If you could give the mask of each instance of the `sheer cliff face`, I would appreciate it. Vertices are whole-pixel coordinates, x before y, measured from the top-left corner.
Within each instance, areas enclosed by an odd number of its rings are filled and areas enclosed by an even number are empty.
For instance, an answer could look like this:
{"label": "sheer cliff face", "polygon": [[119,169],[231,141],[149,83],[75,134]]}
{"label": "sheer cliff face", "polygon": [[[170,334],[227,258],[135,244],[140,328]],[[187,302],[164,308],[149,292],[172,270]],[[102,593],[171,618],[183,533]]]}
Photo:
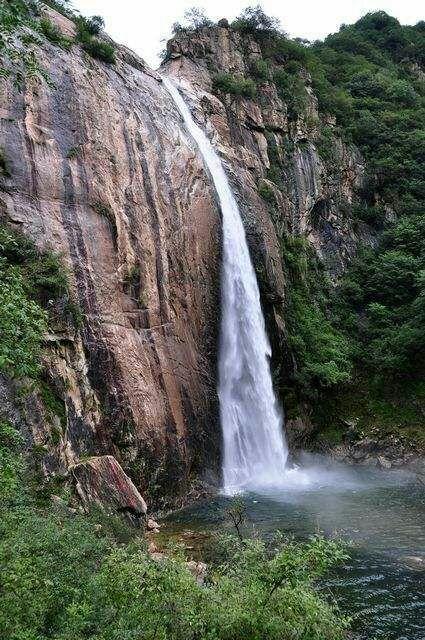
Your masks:
{"label": "sheer cliff face", "polygon": [[[52,384],[66,400],[67,426],[56,446],[52,449],[42,411],[34,398],[27,401],[26,419],[31,423],[36,444],[51,447],[44,465],[65,470],[85,455],[113,453],[143,491],[156,483],[175,494],[184,486],[177,483],[188,478],[193,467],[212,465],[217,456],[218,431],[215,387],[215,348],[217,335],[220,229],[219,214],[200,158],[182,130],[179,117],[158,77],[128,50],[120,47],[116,67],[96,62],[75,47],[68,53],[47,43],[40,50],[40,60],[54,85],[40,84],[18,91],[10,84],[0,97],[1,145],[7,155],[11,176],[1,184],[0,202],[1,218],[34,238],[38,245],[61,253],[70,272],[73,290],[85,318],[80,332],[50,335],[46,358]],[[72,23],[55,15],[64,30],[72,30]],[[10,400],[14,390],[4,389],[3,394]]]}
{"label": "sheer cliff face", "polygon": [[[218,466],[220,438],[216,394],[216,352],[219,312],[220,215],[201,159],[184,131],[177,112],[159,77],[126,48],[118,47],[116,66],[96,62],[75,45],[68,53],[46,42],[40,49],[40,61],[54,84],[29,85],[21,92],[10,83],[0,97],[0,145],[6,152],[11,175],[0,183],[0,218],[31,236],[39,246],[61,253],[70,273],[72,289],[84,315],[83,326],[75,332],[57,330],[46,338],[46,366],[49,382],[66,404],[66,424],[58,438],[52,438],[52,424],[36,392],[17,405],[15,388],[4,380],[0,386],[0,404],[8,418],[30,430],[35,444],[44,446],[43,463],[46,472],[65,472],[86,457],[114,455],[142,493],[174,496],[183,492],[196,472]],[[291,123],[273,84],[264,82],[260,100],[219,98],[212,93],[212,78],[219,70],[247,76],[250,64],[261,55],[257,44],[221,26],[178,37],[169,43],[169,55],[162,71],[181,81],[195,114],[222,153],[240,205],[271,328],[281,348],[285,349],[284,299],[285,282],[280,251],[280,233],[305,233],[336,275],[354,251],[357,237],[343,213],[342,203],[351,202],[362,185],[363,163],[357,151],[336,141],[333,149],[337,159],[330,168],[317,152],[320,127],[315,99],[305,79],[310,97],[305,117]],[[73,31],[73,23],[54,13],[50,14],[65,33]],[[274,210],[258,193],[262,183],[273,192]],[[279,185],[264,179],[274,163],[282,176]]]}

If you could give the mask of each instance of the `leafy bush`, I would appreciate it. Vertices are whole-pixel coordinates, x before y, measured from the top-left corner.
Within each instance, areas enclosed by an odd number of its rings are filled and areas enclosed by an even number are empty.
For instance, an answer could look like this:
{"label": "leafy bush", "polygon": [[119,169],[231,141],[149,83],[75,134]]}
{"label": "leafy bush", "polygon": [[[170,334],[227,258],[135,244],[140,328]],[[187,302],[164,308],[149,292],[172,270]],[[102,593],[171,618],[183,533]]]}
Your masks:
{"label": "leafy bush", "polygon": [[287,104],[288,110],[288,115],[291,119],[295,119],[304,112],[307,101],[307,96],[304,83],[299,76],[288,73],[282,68],[276,68],[273,75],[273,79],[278,91],[278,93],[282,100]]}
{"label": "leafy bush", "polygon": [[265,200],[270,203],[274,203],[276,199],[274,190],[266,180],[261,180],[259,184],[258,191],[259,195]]}
{"label": "leafy bush", "polygon": [[308,542],[300,543],[278,536],[271,545],[255,539],[241,539],[230,536],[218,538],[213,545],[208,574],[204,585],[200,585],[191,574],[181,553],[154,559],[147,553],[145,541],[137,537],[137,531],[96,510],[88,516],[69,513],[66,502],[42,505],[35,498],[41,490],[22,453],[23,440],[9,423],[0,422],[0,587],[2,598],[0,613],[0,637],[15,640],[56,638],[60,640],[116,640],[120,638],[133,638],[175,640],[256,640],[260,638],[279,640],[290,635],[303,640],[344,640],[348,621],[314,589],[314,581],[347,556],[339,543],[315,536]]}
{"label": "leafy bush", "polygon": [[78,32],[80,37],[84,37],[85,33],[91,36],[99,35],[101,31],[104,27],[104,21],[102,17],[98,16],[94,16],[87,18],[82,16],[78,16],[75,20]]}
{"label": "leafy bush", "polygon": [[245,78],[241,76],[236,76],[226,73],[220,73],[213,77],[213,91],[242,97],[253,98],[256,93],[256,84],[250,79]]}
{"label": "leafy bush", "polygon": [[0,344],[0,371],[12,376],[23,377],[36,377],[40,369],[40,358],[43,335],[47,328],[47,315],[36,302],[28,298],[25,283],[19,269],[8,265],[3,258],[0,262],[0,277],[2,285],[0,289],[0,331],[2,338]]}
{"label": "leafy bush", "polygon": [[49,80],[46,72],[41,68],[33,45],[39,42],[36,37],[27,32],[29,28],[37,32],[36,12],[37,6],[35,2],[27,2],[23,0],[11,0],[0,3],[0,58],[2,63],[0,67],[0,78],[12,77],[17,87],[21,88],[25,78],[29,81]]}
{"label": "leafy bush", "polygon": [[224,553],[224,562],[216,567],[205,586],[199,586],[180,557],[165,557],[158,561],[151,558],[141,540],[118,545],[108,533],[96,533],[92,519],[52,512],[40,512],[27,504],[25,508],[1,509],[0,536],[0,580],[2,591],[2,607],[0,613],[0,636],[15,640],[33,637],[42,640],[53,637],[65,640],[114,640],[126,637],[153,639],[184,640],[207,638],[211,640],[255,640],[263,638],[280,640],[290,634],[302,640],[343,640],[347,622],[313,590],[312,582],[336,562],[345,557],[338,544],[317,537],[304,545],[288,541],[278,543],[278,551],[271,554],[265,544],[257,540],[238,541],[229,537],[221,544],[233,553]]}
{"label": "leafy bush", "polygon": [[109,43],[96,38],[92,38],[83,44],[83,49],[93,57],[102,61],[110,64],[114,64],[116,60],[115,57],[115,49],[113,45]]}
{"label": "leafy bush", "polygon": [[287,289],[287,300],[286,317],[289,335],[288,339],[296,360],[297,366],[295,381],[305,395],[314,395],[316,390],[347,383],[351,380],[352,368],[350,345],[342,332],[335,327],[327,315],[327,302],[329,298],[328,286],[326,282],[319,263],[307,241],[302,237],[286,236],[282,239],[281,253],[290,283]]}
{"label": "leafy bush", "polygon": [[278,19],[267,15],[260,6],[246,8],[239,17],[236,18],[232,23],[232,28],[243,34],[250,34],[260,38],[267,37],[272,37],[281,34],[280,24]]}
{"label": "leafy bush", "polygon": [[0,502],[5,505],[18,494],[21,480],[21,476],[23,468],[23,462],[21,458],[22,439],[19,433],[14,429],[10,423],[4,421],[0,421]]}
{"label": "leafy bush", "polygon": [[252,76],[258,80],[266,81],[270,79],[270,69],[267,60],[260,58],[252,62],[250,69]]}
{"label": "leafy bush", "polygon": [[40,30],[47,39],[52,43],[67,50],[70,49],[72,43],[71,40],[63,36],[63,35],[59,28],[48,18],[43,18],[39,21],[38,26]]}
{"label": "leafy bush", "polygon": [[77,30],[77,39],[81,44],[84,50],[94,58],[110,64],[114,64],[116,60],[115,57],[115,50],[114,45],[99,38],[95,37],[101,30],[104,25],[102,17],[94,16],[90,18],[85,18],[80,16],[75,19]]}
{"label": "leafy bush", "polygon": [[12,376],[21,377],[36,377],[40,371],[42,341],[49,320],[47,311],[42,308],[49,308],[49,301],[57,299],[67,294],[68,286],[67,273],[57,255],[51,252],[40,253],[32,242],[23,235],[4,226],[0,226],[0,277],[2,284],[0,291],[0,330],[2,337],[0,344],[0,370]]}

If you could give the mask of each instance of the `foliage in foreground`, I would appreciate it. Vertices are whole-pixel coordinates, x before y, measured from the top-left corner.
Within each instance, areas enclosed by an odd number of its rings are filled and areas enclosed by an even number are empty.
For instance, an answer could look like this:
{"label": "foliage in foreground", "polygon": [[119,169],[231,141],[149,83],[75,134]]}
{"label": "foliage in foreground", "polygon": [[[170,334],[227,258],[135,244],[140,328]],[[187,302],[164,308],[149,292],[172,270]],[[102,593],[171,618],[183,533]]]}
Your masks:
{"label": "foliage in foreground", "polygon": [[30,492],[23,488],[30,478],[21,453],[20,438],[9,424],[0,423],[0,588],[2,603],[0,610],[0,637],[10,640],[88,640],[121,640],[125,638],[139,638],[145,640],[286,640],[290,637],[302,640],[343,640],[346,623],[332,606],[316,593],[312,583],[336,562],[344,559],[344,553],[337,543],[316,537],[306,544],[282,540],[273,545],[273,552],[260,540],[240,540],[231,536],[221,538],[204,587],[199,585],[186,567],[182,554],[155,560],[147,552],[144,542],[104,519],[99,529],[99,514],[88,516],[70,514],[65,506],[42,508]]}
{"label": "foliage in foreground", "polygon": [[339,551],[320,538],[302,546],[291,542],[284,544],[279,552],[270,557],[264,543],[259,541],[233,542],[233,557],[225,565],[217,567],[206,586],[199,586],[180,557],[152,560],[142,540],[119,546],[111,537],[95,534],[93,523],[82,516],[66,517],[59,513],[48,515],[28,507],[2,513],[0,552],[2,607],[0,614],[0,635],[11,640],[23,640],[29,637],[44,638],[113,640],[129,637],[175,639],[284,639],[291,637],[308,640],[342,639],[345,622],[338,618],[333,608],[314,592],[310,582],[340,557]]}

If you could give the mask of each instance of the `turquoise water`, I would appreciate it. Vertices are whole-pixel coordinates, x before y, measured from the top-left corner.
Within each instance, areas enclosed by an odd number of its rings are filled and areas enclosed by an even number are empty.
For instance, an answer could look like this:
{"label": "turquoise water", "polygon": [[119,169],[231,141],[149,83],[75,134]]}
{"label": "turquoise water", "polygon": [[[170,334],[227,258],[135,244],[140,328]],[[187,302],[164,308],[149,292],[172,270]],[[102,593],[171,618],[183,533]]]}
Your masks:
{"label": "turquoise water", "polygon": [[[340,608],[354,618],[353,629],[361,639],[412,640],[425,640],[425,488],[413,474],[393,471],[386,472],[356,467],[335,466],[324,459],[306,462],[307,470],[295,471],[285,487],[244,495],[247,511],[247,528],[266,538],[279,530],[302,539],[319,530],[326,535],[337,534],[353,542],[349,560],[321,583],[320,588],[329,593],[338,601]],[[168,519],[168,530],[178,531],[223,530],[224,512],[229,498],[218,496],[171,515]]]}

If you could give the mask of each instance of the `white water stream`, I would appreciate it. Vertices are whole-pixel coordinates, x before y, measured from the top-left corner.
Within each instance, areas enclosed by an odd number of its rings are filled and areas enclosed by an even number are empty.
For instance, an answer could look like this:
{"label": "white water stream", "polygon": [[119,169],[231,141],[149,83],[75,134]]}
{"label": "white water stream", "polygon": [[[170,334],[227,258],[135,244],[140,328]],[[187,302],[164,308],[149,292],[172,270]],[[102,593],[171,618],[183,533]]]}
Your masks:
{"label": "white water stream", "polygon": [[228,493],[282,485],[288,452],[283,432],[283,420],[273,389],[269,361],[271,353],[260,302],[259,290],[248,247],[239,209],[220,158],[201,128],[195,123],[189,110],[176,85],[169,78],[163,77],[163,81],[178,109],[190,135],[197,145],[214,184],[222,212],[223,252],[221,279],[221,325],[219,359],[219,394],[221,423],[224,449],[223,470],[224,491]]}

